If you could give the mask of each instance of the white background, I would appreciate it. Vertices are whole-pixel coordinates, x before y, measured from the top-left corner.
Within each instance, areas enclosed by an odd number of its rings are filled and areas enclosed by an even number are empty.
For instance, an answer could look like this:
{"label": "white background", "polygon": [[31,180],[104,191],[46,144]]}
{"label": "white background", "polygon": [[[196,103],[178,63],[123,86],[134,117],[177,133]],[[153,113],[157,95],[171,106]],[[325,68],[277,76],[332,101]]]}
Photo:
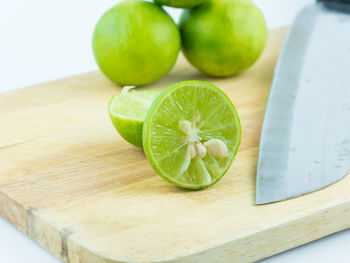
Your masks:
{"label": "white background", "polygon": [[[58,1],[42,0],[0,0],[0,92],[81,73],[97,69],[91,50],[91,36],[95,23],[104,11],[118,2],[118,0],[98,0],[94,1],[84,0],[62,0]],[[334,261],[340,263],[350,262],[350,229],[261,261],[267,263],[289,263],[293,262],[304,263],[314,262],[323,263]],[[19,231],[2,218],[0,218],[0,263],[52,263],[60,262],[49,253]],[[269,29],[290,24],[298,10],[305,5],[314,2],[311,0],[256,0],[257,5],[261,8],[266,18]],[[178,21],[181,10],[168,8],[169,13]]]}

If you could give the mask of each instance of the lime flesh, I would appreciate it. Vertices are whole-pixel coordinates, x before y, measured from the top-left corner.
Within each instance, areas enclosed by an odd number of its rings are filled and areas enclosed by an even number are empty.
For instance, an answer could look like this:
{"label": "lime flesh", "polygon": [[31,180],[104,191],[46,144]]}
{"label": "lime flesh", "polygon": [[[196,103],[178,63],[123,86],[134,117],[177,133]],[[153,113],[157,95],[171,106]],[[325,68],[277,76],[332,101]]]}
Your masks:
{"label": "lime flesh", "polygon": [[126,89],[119,95],[113,97],[110,101],[108,108],[109,114],[113,124],[116,129],[121,136],[127,141],[135,146],[142,147],[142,130],[144,121],[147,111],[152,103],[159,94],[159,91],[136,91],[132,90],[130,92]]}
{"label": "lime flesh", "polygon": [[[239,147],[241,136],[241,128],[238,114],[229,98],[218,88],[211,84],[200,81],[186,81],[175,84],[162,92],[153,103],[148,111],[143,128],[143,145],[145,153],[155,171],[161,176],[170,182],[183,188],[196,189],[206,188],[220,180],[230,167]],[[221,143],[213,143],[214,150],[220,150],[220,145],[226,148],[227,152],[221,156],[209,151],[210,142],[217,142]],[[201,151],[197,150],[194,157],[192,153],[193,145],[200,145]]]}

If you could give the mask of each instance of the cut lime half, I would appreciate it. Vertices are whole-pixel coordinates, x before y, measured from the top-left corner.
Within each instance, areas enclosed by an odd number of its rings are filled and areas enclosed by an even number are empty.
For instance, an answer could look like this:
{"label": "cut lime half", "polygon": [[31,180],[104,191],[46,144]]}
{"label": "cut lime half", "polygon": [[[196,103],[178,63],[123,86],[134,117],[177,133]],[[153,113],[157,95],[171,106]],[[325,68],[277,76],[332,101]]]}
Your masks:
{"label": "cut lime half", "polygon": [[152,103],[155,99],[160,93],[159,91],[141,91],[129,90],[134,87],[124,87],[122,91],[119,95],[113,97],[110,101],[108,107],[108,111],[113,124],[116,129],[123,138],[130,143],[138,147],[142,147],[142,131],[143,125],[147,111]]}
{"label": "cut lime half", "polygon": [[198,81],[185,81],[173,85],[161,93],[149,108],[143,128],[143,146],[145,153],[153,168],[161,177],[178,186],[191,189],[200,189],[208,187],[220,180],[230,167],[239,147],[241,136],[241,130],[239,116],[230,99],[220,89],[209,83]]}

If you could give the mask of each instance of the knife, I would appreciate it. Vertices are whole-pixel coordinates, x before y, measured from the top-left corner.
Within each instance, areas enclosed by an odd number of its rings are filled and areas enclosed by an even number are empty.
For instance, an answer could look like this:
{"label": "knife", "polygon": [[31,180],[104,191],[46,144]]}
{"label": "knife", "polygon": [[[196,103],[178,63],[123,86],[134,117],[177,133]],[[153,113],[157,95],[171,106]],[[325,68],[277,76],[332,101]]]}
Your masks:
{"label": "knife", "polygon": [[265,113],[261,136],[257,169],[255,204],[263,204],[288,199],[320,189],[341,179],[350,171],[350,0],[323,0],[304,8],[297,16],[288,33],[276,66],[273,80]]}

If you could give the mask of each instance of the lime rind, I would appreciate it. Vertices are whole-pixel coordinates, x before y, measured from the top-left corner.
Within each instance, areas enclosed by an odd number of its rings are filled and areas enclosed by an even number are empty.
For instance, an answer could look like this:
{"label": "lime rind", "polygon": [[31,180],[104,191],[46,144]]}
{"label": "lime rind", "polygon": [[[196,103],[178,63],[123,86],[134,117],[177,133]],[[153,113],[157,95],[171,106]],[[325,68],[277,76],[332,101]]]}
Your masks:
{"label": "lime rind", "polygon": [[[145,153],[153,168],[159,175],[168,181],[180,187],[191,189],[201,189],[209,187],[219,181],[229,168],[238,150],[241,139],[241,127],[238,114],[230,99],[218,88],[211,84],[200,81],[185,81],[173,85],[161,93],[152,104],[147,114],[143,130],[143,145]],[[180,129],[174,129],[182,119],[195,114],[193,110],[198,108],[196,103],[201,101],[209,107],[201,107],[201,115],[208,118],[212,123],[213,117],[217,115],[215,104],[219,101],[225,102],[221,107],[221,111],[231,112],[231,118],[225,119],[219,119],[224,122],[215,129],[211,128],[213,125],[204,121],[201,124],[203,129],[197,134],[205,140],[209,140],[213,138],[222,140],[230,150],[227,158],[215,158],[208,152],[204,158],[195,157],[189,160],[189,155],[188,144],[183,141],[183,135]],[[186,94],[173,98],[173,92],[184,87],[183,92],[192,87],[195,91],[188,96]],[[202,87],[212,91],[210,99],[197,90]],[[157,110],[167,104],[168,109],[157,115]],[[161,131],[162,136],[154,136],[151,130],[157,130]],[[192,107],[183,107],[192,99]],[[226,135],[228,130],[233,132],[232,137]],[[174,117],[173,112],[180,113],[180,116]],[[208,172],[211,176],[209,181]]]}

